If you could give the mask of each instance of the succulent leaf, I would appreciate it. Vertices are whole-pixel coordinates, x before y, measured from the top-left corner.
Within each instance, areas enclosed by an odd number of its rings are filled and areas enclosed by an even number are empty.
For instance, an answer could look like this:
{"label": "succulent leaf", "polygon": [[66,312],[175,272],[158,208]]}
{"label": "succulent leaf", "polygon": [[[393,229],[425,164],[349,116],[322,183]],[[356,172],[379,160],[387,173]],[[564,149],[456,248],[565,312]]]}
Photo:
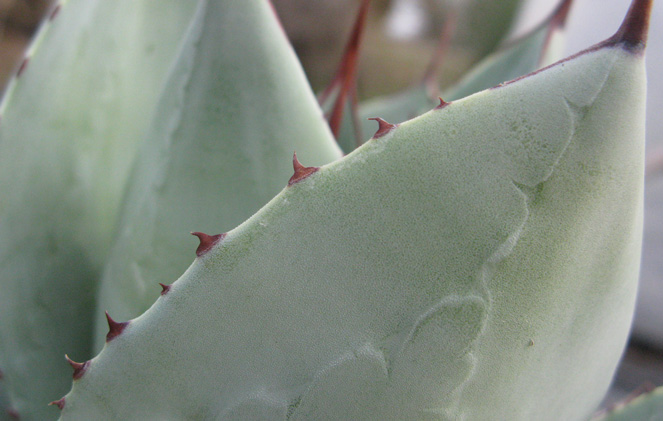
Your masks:
{"label": "succulent leaf", "polygon": [[71,373],[61,357],[67,352],[78,360],[90,357],[96,283],[114,231],[121,196],[138,141],[148,126],[145,116],[152,109],[181,35],[193,11],[193,2],[176,0],[157,2],[150,0],[72,0],[55,6],[59,11],[56,17],[47,21],[28,53],[29,60],[12,83],[0,107],[0,257],[0,363],[11,407],[24,419],[48,419],[54,412],[44,404],[66,393]]}
{"label": "succulent leaf", "polygon": [[[192,231],[219,232],[229,230],[251,216],[283,188],[293,173],[291,161],[294,150],[306,165],[322,165],[342,156],[295,56],[268,2],[261,0],[245,0],[240,2],[216,1],[201,1],[184,45],[158,105],[155,118],[130,180],[118,236],[104,272],[99,297],[96,342],[98,350],[103,346],[107,328],[103,313],[105,309],[118,320],[127,320],[144,312],[160,294],[158,283],[171,283],[190,265],[195,245],[185,233]],[[212,242],[205,233],[193,232],[204,242]],[[195,253],[201,256],[206,246]]]}
{"label": "succulent leaf", "polygon": [[328,417],[354,419],[587,419],[605,393],[626,341],[635,299],[642,225],[645,77],[640,32],[632,16],[646,13],[648,1],[637,0],[620,33],[606,42],[529,76],[458,101],[404,123],[280,192],[272,201],[198,258],[170,289],[101,351],[67,396],[62,419],[125,418],[305,419]]}

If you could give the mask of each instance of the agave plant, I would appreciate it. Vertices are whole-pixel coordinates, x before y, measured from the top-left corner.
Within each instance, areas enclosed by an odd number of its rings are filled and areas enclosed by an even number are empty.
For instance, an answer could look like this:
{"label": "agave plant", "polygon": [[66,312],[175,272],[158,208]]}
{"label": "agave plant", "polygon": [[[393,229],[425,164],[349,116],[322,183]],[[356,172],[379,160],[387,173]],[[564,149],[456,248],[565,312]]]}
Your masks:
{"label": "agave plant", "polygon": [[[588,419],[605,394],[627,339],[636,293],[642,226],[645,79],[643,62],[651,0],[634,0],[621,28],[608,40],[552,65],[550,41],[556,39],[571,2],[563,1],[553,15],[529,35],[490,56],[431,110],[431,84],[417,86],[400,97],[362,105],[353,104],[353,69],[344,64],[321,108],[267,0],[135,1],[70,0],[56,6],[57,16],[46,23],[3,101],[0,131],[0,363],[7,415],[29,419],[55,418],[58,406],[63,419]],[[391,123],[378,118],[378,130],[368,141],[342,140],[342,127],[354,124],[338,110],[396,115]],[[347,155],[342,154],[321,109],[337,110],[333,128]],[[356,53],[357,41],[349,45],[349,57]]]}

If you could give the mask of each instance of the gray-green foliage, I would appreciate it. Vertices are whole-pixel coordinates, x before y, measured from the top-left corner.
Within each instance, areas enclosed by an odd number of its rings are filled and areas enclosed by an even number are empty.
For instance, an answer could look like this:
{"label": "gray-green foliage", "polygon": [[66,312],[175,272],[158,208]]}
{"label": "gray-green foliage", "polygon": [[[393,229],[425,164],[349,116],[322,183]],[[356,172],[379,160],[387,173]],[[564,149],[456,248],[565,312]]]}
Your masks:
{"label": "gray-green foliage", "polygon": [[[281,190],[292,172],[293,150],[307,164],[323,165],[340,157],[340,152],[307,84],[300,66],[269,6],[263,2],[247,1],[240,5],[226,2],[203,1],[192,23],[187,40],[167,83],[168,88],[161,97],[150,133],[142,147],[131,178],[116,242],[105,269],[98,301],[99,308],[122,320],[138,316],[150,306],[159,295],[158,281],[168,283],[182,273],[190,263],[195,240],[186,234],[191,231],[218,232],[230,230],[249,217]],[[107,328],[103,311],[98,311],[96,342],[100,350]]]}
{"label": "gray-green foliage", "polygon": [[26,419],[43,419],[53,415],[52,410],[44,405],[58,391],[65,392],[70,385],[70,369],[63,362],[64,352],[79,360],[91,356],[92,328],[95,311],[95,287],[112,239],[121,198],[136,146],[146,130],[151,112],[194,5],[191,1],[118,0],[113,2],[98,0],[72,0],[61,5],[57,17],[45,25],[31,51],[29,64],[10,88],[1,107],[0,144],[0,330],[0,364],[12,409]]}
{"label": "gray-green foliage", "polygon": [[583,419],[590,415],[607,389],[628,334],[636,290],[642,218],[645,77],[642,57],[621,43],[611,43],[501,88],[485,91],[415,118],[289,187],[195,262],[163,297],[104,347],[66,397],[63,419],[84,419],[103,414],[110,418],[128,418],[303,419],[331,417],[349,419]]}
{"label": "gray-green foliage", "polygon": [[[130,319],[122,332],[102,345],[104,325],[97,325],[98,355],[76,369],[72,390],[59,402],[63,419],[586,419],[599,403],[611,379],[627,337],[635,299],[642,221],[645,77],[641,44],[625,36],[632,24],[608,42],[518,81],[466,97],[398,125],[340,159],[319,109],[266,0],[200,0],[179,56],[166,79],[174,45],[153,61],[127,60],[133,72],[155,71],[150,96],[131,102],[141,80],[125,76],[125,65],[107,73],[96,43],[142,52],[166,22],[174,27],[169,36],[177,39],[193,10],[193,3],[178,3],[180,17],[137,24],[155,2],[70,2],[70,16],[52,27],[54,41],[44,41],[4,107],[6,121],[0,127],[0,250],[1,301],[0,358],[11,406],[27,419],[44,419],[58,412],[44,404],[61,396],[70,374],[62,353],[81,361],[89,356],[93,336],[89,323],[108,308],[117,320]],[[40,85],[46,100],[31,125],[24,115],[41,96],[25,83],[48,78],[50,68],[66,73],[82,50],[90,81],[71,111],[59,113],[58,80],[75,76],[56,73],[50,84]],[[185,269],[193,257],[194,243],[186,231],[224,232],[240,224]],[[323,165],[287,188],[294,148],[305,165]],[[78,35],[68,54],[37,54],[62,41],[68,29]],[[106,77],[119,79],[134,87],[117,96]],[[128,28],[118,35],[118,24],[147,31],[143,45]],[[100,22],[98,42],[91,34],[92,22]],[[158,283],[171,284],[183,270],[184,274],[160,295]],[[126,121],[128,127],[108,129],[112,121]],[[647,11],[649,0],[636,0],[633,4]],[[154,91],[166,80],[159,100]],[[114,161],[125,158],[115,174]],[[95,300],[98,278],[104,277]]]}

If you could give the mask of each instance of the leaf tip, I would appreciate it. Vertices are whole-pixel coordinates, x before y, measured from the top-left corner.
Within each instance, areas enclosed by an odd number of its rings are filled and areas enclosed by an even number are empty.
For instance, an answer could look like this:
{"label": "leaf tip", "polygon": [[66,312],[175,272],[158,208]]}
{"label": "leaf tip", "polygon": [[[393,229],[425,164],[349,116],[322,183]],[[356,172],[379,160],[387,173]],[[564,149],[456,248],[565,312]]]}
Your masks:
{"label": "leaf tip", "polygon": [[606,42],[607,45],[620,45],[626,50],[632,53],[637,54],[644,52],[647,42],[652,3],[652,0],[633,0],[627,13],[618,31],[610,38]]}
{"label": "leaf tip", "polygon": [[291,177],[288,182],[288,187],[308,177],[314,173],[319,170],[319,167],[306,167],[302,165],[299,161],[295,152],[293,155],[293,165],[294,173]]}
{"label": "leaf tip", "polygon": [[209,251],[221,240],[225,237],[225,233],[213,235],[209,235],[201,232],[191,232],[191,234],[199,238],[199,244],[196,250],[196,256],[200,257],[205,254]]}
{"label": "leaf tip", "polygon": [[106,336],[106,342],[108,343],[116,337],[120,335],[129,323],[130,322],[117,322],[111,318],[107,310],[105,313],[109,328],[109,331]]}
{"label": "leaf tip", "polygon": [[377,122],[378,124],[378,128],[373,137],[375,139],[379,138],[385,135],[397,126],[395,124],[391,124],[380,118],[370,118],[367,120],[373,120]]}

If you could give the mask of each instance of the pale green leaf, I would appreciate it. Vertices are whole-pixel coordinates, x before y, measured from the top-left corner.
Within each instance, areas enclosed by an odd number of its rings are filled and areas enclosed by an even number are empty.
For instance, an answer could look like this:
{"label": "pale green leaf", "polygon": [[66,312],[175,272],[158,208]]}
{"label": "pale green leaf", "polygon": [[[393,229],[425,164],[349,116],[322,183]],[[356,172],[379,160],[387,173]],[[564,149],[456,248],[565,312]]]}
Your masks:
{"label": "pale green leaf", "polygon": [[91,338],[96,282],[114,230],[121,196],[138,141],[143,136],[159,90],[195,4],[191,1],[116,0],[72,0],[58,6],[62,8],[53,20],[46,23],[29,53],[30,58],[20,75],[12,84],[1,107],[0,138],[0,318],[0,363],[11,406],[24,419],[46,419],[56,414],[46,404],[68,390],[71,372],[63,357],[66,351],[76,360],[91,356]]}
{"label": "pale green leaf", "polygon": [[636,46],[616,40],[511,84],[468,97],[405,123],[289,187],[195,262],[147,312],[130,322],[122,334],[108,342],[67,396],[62,419],[87,419],[95,417],[152,419],[185,418],[239,419],[261,415],[277,418],[396,419],[585,419],[599,403],[610,382],[628,335],[637,282],[642,222],[645,77],[642,56]]}

